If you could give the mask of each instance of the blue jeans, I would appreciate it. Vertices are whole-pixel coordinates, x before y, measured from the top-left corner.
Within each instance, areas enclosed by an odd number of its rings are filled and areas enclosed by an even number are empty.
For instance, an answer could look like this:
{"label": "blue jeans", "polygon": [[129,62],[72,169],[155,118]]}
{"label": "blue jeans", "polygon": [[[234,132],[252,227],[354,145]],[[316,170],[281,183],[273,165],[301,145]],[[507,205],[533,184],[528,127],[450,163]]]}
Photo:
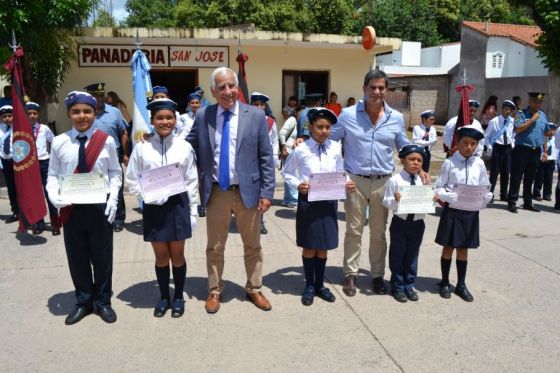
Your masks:
{"label": "blue jeans", "polygon": [[292,188],[287,182],[284,182],[284,189],[283,204],[286,204],[297,205],[298,199],[298,192],[296,188]]}

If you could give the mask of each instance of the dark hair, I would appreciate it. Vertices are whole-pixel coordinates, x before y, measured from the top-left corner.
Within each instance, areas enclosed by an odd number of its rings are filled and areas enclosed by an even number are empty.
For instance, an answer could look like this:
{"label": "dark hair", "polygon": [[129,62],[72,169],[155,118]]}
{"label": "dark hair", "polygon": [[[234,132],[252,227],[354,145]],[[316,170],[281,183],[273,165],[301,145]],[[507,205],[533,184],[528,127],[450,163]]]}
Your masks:
{"label": "dark hair", "polygon": [[366,87],[369,83],[371,80],[384,79],[385,81],[385,86],[388,87],[389,85],[389,79],[387,75],[384,71],[377,69],[373,70],[371,70],[367,72],[364,78],[364,82],[363,86]]}
{"label": "dark hair", "polygon": [[498,106],[498,100],[497,96],[493,95],[491,95],[487,100],[482,110],[482,113],[486,113],[485,112],[489,107],[493,105],[497,110]]}
{"label": "dark hair", "polygon": [[112,105],[116,106],[120,104],[123,104],[126,108],[126,105],[120,98],[117,93],[113,91],[109,91],[107,94],[107,97],[110,97],[112,102]]}
{"label": "dark hair", "polygon": [[297,101],[297,98],[294,96],[290,96],[288,99],[288,101]]}
{"label": "dark hair", "polygon": [[329,96],[329,98],[333,96],[337,96],[337,97],[339,96],[335,93],[337,92],[332,91]]}
{"label": "dark hair", "polygon": [[521,100],[520,96],[513,96],[512,100],[516,106],[518,106],[518,102],[522,101]]}

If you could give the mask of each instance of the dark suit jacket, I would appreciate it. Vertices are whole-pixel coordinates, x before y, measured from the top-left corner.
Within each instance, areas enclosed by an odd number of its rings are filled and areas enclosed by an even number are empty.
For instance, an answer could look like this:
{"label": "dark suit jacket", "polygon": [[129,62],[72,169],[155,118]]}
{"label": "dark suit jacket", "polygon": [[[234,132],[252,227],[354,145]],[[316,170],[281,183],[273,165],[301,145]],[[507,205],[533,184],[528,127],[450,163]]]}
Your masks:
{"label": "dark suit jacket", "polygon": [[[237,131],[235,169],[238,176],[241,196],[245,207],[252,208],[257,207],[259,198],[264,198],[272,200],[275,187],[275,174],[273,154],[264,112],[254,107],[239,102],[239,114]],[[187,138],[196,152],[200,178],[200,189],[201,205],[206,206],[210,197],[213,181],[215,136],[218,104],[201,108],[197,111],[192,129]]]}

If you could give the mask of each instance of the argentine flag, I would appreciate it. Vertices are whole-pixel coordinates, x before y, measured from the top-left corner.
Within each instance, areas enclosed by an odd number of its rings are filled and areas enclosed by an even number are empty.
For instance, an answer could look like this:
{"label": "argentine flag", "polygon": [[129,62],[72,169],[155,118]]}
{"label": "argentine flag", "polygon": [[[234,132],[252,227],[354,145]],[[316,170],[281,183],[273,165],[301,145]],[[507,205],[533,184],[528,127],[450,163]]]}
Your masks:
{"label": "argentine flag", "polygon": [[132,132],[132,143],[133,145],[141,139],[145,133],[151,133],[153,129],[150,123],[148,110],[146,109],[147,103],[147,97],[151,97],[152,93],[152,85],[149,70],[150,72],[151,67],[145,55],[139,48],[133,55],[131,68],[132,70],[132,79],[134,99],[133,125]]}

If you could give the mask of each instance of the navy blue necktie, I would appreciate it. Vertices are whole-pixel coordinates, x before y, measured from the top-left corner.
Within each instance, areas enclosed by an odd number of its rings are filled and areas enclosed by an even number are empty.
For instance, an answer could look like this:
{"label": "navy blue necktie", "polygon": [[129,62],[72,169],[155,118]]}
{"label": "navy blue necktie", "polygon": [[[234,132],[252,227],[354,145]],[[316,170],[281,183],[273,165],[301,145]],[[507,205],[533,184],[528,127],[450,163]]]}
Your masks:
{"label": "navy blue necktie", "polygon": [[321,144],[318,144],[318,154],[321,159],[321,154],[326,154],[326,147],[323,143],[319,143]]}
{"label": "navy blue necktie", "polygon": [[230,185],[229,168],[229,157],[230,123],[230,111],[223,111],[224,120],[221,141],[220,145],[219,168],[219,187],[224,191],[228,189]]}
{"label": "navy blue necktie", "polygon": [[77,138],[80,143],[78,157],[78,173],[87,173],[86,152],[86,148],[85,144],[87,140],[87,136],[80,136]]}
{"label": "navy blue necktie", "polygon": [[[406,220],[410,222],[414,221],[414,214],[407,214],[407,218]],[[411,176],[410,174],[411,181],[411,185],[414,186],[415,184],[415,177],[413,173]]]}
{"label": "navy blue necktie", "polygon": [[7,132],[9,132],[9,134],[4,140],[3,146],[3,150],[5,155],[9,155],[10,154],[11,140],[12,133],[11,130],[11,126],[7,126]]}

